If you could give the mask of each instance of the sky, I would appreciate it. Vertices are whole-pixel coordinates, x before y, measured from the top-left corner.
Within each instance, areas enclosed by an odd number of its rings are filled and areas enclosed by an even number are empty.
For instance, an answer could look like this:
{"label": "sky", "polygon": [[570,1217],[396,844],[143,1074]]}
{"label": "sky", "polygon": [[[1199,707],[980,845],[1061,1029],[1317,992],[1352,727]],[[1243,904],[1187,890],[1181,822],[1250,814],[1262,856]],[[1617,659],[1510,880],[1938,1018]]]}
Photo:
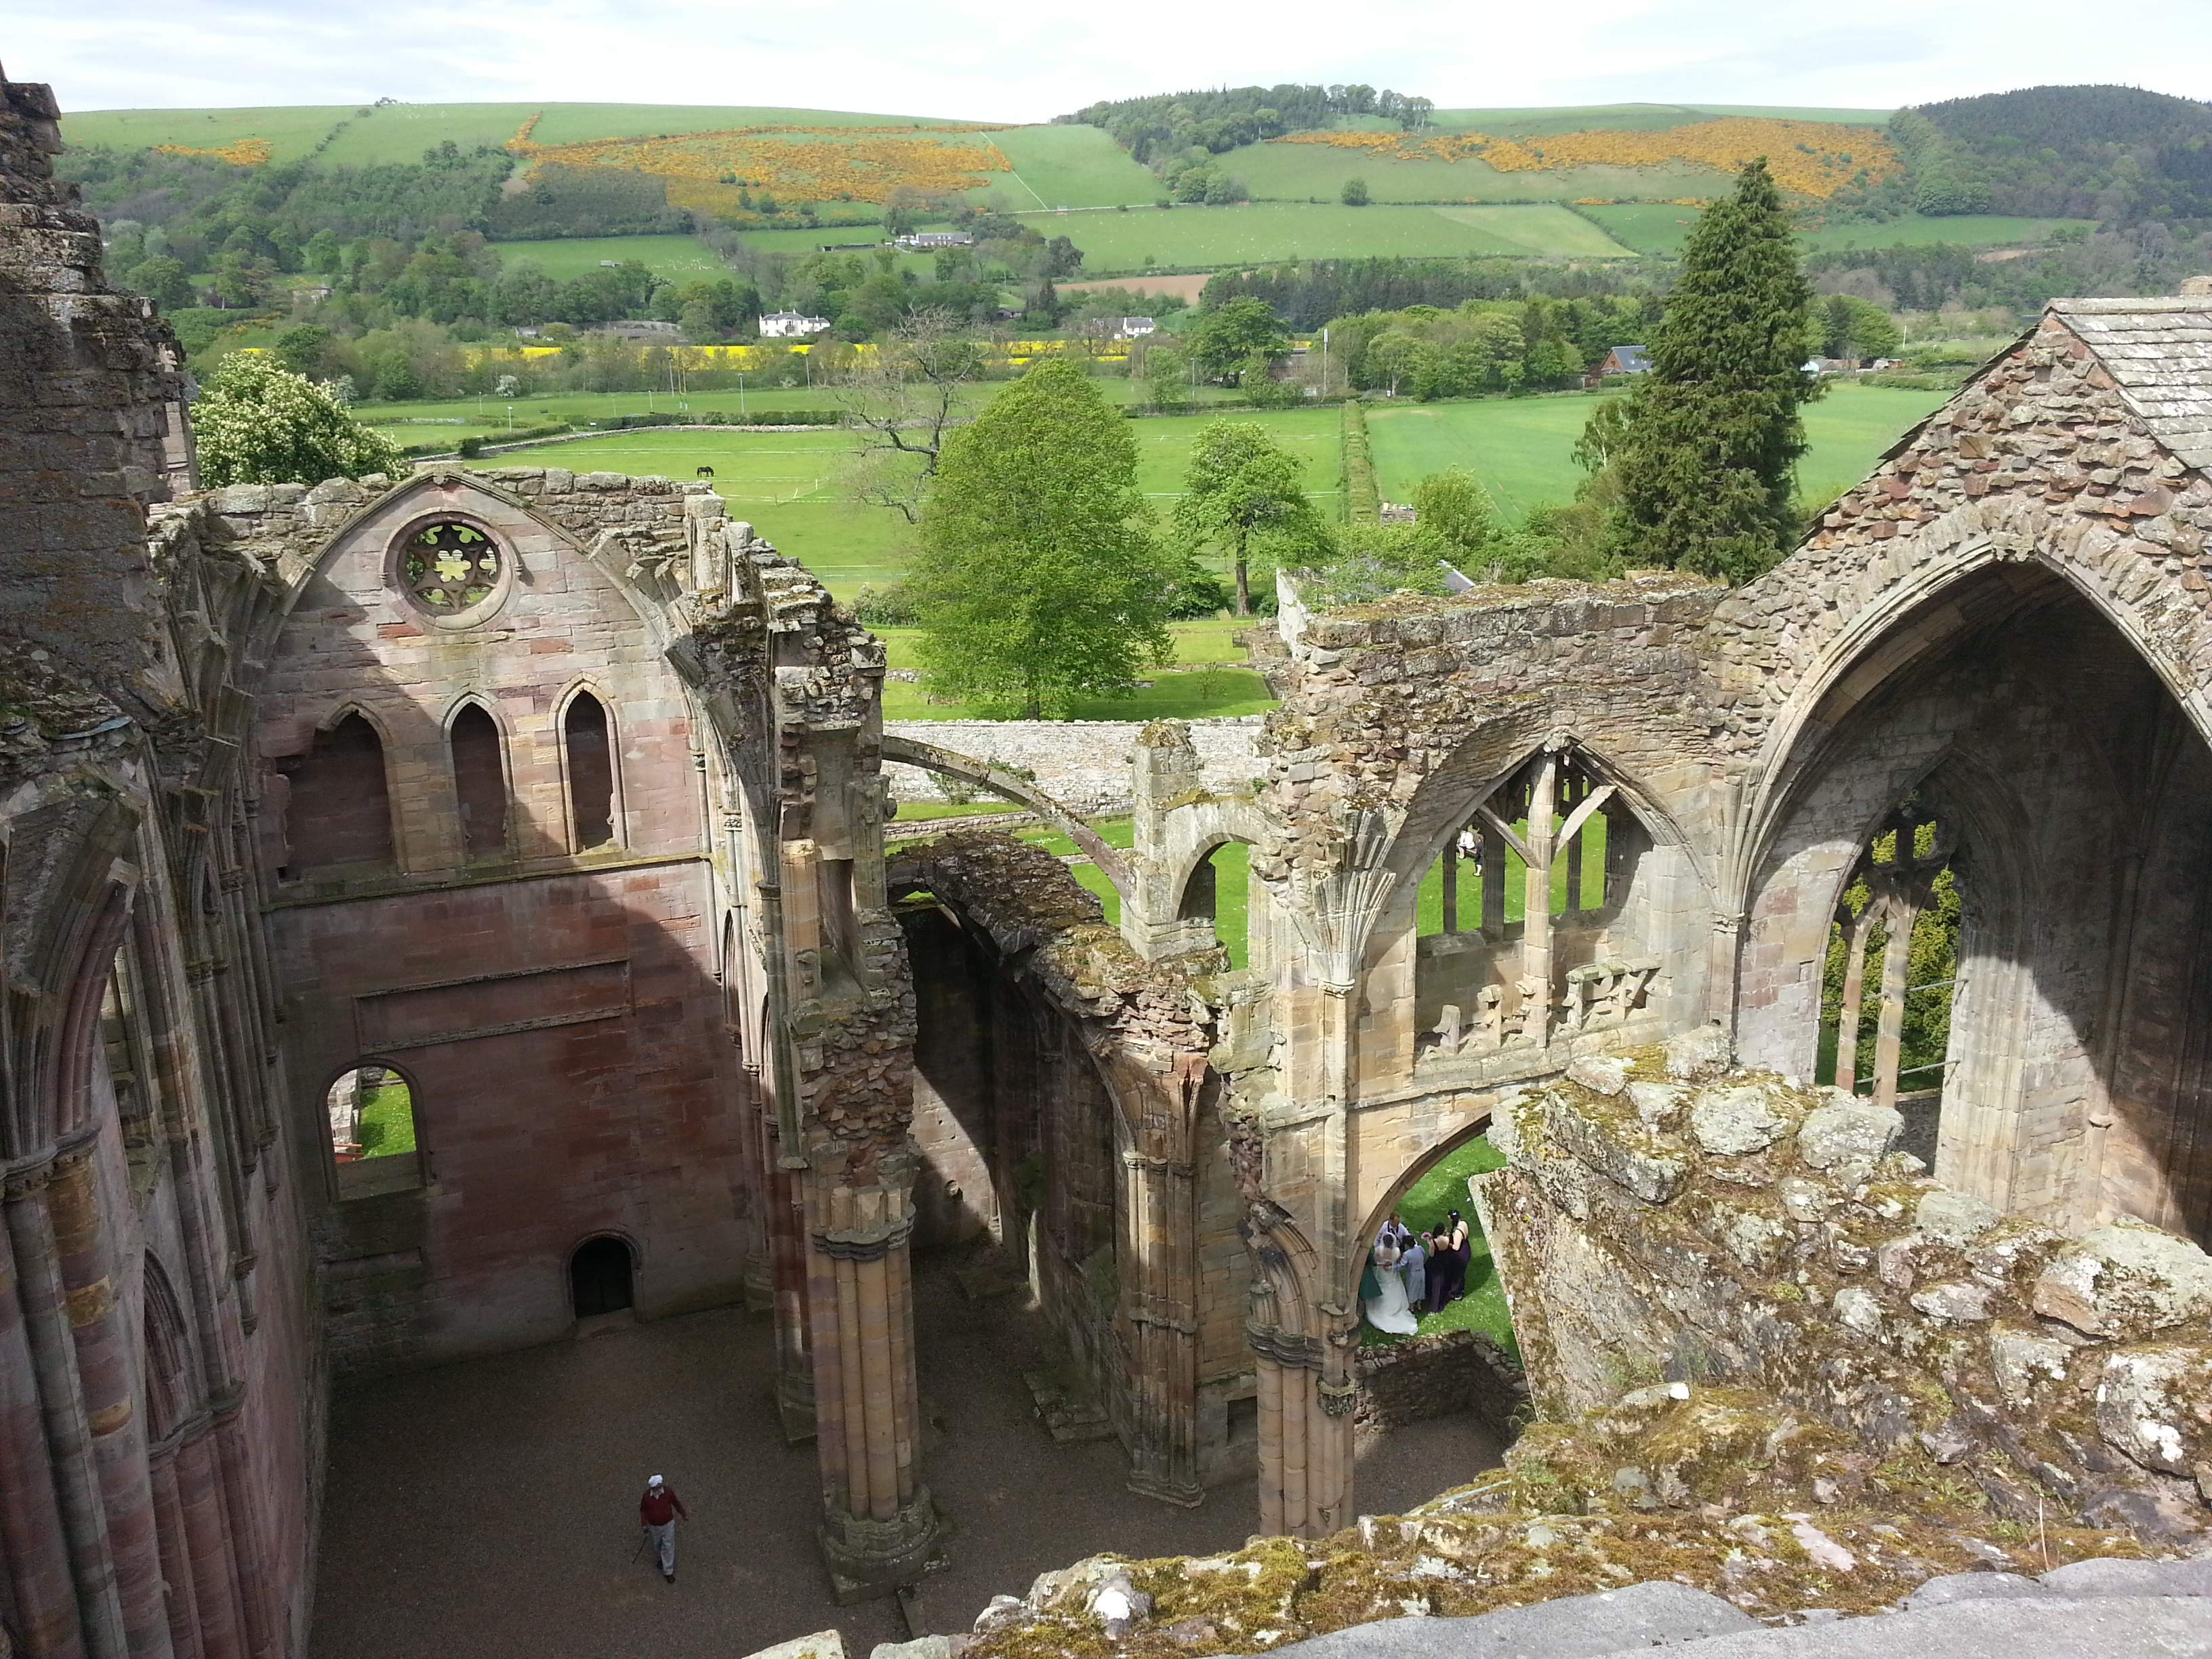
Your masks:
{"label": "sky", "polygon": [[1881,108],[2048,82],[2114,82],[2212,99],[2212,0],[2127,0],[2124,27],[2102,27],[2073,0],[1860,0],[1848,7],[1806,0],[1220,0],[1198,6],[1054,4],[1044,0],[8,0],[0,39],[9,76],[52,83],[64,109],[356,104],[386,95],[406,102],[559,100],[783,106],[1016,122],[1044,120],[1095,100],[1219,84],[1359,82],[1430,97],[1444,108],[1644,101]]}

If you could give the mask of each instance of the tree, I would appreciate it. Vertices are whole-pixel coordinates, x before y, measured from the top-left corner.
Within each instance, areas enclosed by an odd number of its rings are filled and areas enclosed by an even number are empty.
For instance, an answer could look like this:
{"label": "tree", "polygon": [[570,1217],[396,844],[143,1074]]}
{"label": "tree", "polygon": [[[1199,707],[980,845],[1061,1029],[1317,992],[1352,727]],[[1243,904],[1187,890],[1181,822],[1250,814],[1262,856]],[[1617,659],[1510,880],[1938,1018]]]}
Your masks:
{"label": "tree", "polygon": [[1024,719],[1064,714],[1077,697],[1127,696],[1141,667],[1171,653],[1164,617],[1173,586],[1171,568],[1154,546],[1136,474],[1137,450],[1127,422],[1073,364],[1045,360],[994,398],[975,422],[947,433],[921,521],[921,551],[907,578],[921,616],[921,658],[939,692],[1018,709]]}
{"label": "tree", "polygon": [[1790,220],[1762,157],[1743,168],[1734,192],[1702,213],[1684,249],[1681,273],[1649,346],[1653,368],[1630,392],[1623,433],[1609,450],[1620,494],[1608,531],[1609,544],[1632,564],[1680,568],[1741,582],[1772,567],[1795,538],[1794,472],[1807,445],[1800,409],[1822,390],[1801,368],[1808,353],[1810,293],[1798,269]]}
{"label": "tree", "polygon": [[1368,185],[1364,178],[1355,177],[1346,179],[1340,194],[1342,204],[1358,207],[1370,204],[1370,198]]}
{"label": "tree", "polygon": [[1414,489],[1413,501],[1419,526],[1429,529],[1448,544],[1458,558],[1470,558],[1481,553],[1498,532],[1495,505],[1483,486],[1467,468],[1455,467],[1425,477]]}
{"label": "tree", "polygon": [[1327,527],[1305,496],[1301,483],[1304,463],[1275,443],[1257,422],[1217,420],[1202,430],[1192,449],[1184,491],[1173,513],[1176,530],[1188,546],[1218,545],[1230,553],[1234,569],[1236,615],[1250,616],[1249,567],[1255,544],[1281,563],[1298,563],[1327,539]]}
{"label": "tree", "polygon": [[1901,331],[1887,313],[1871,301],[1857,296],[1839,294],[1829,296],[1818,319],[1826,354],[1831,357],[1863,359],[1893,356],[1902,343]]}
{"label": "tree", "polygon": [[330,392],[283,368],[265,354],[238,352],[225,359],[206,382],[192,410],[202,484],[210,488],[236,483],[319,483],[327,479],[404,471],[405,461],[396,446],[353,419]]}
{"label": "tree", "polygon": [[143,260],[127,272],[125,284],[166,312],[191,307],[198,300],[184,264],[173,257],[159,256]]}
{"label": "tree", "polygon": [[1164,412],[1179,412],[1188,408],[1193,401],[1190,380],[1192,364],[1188,353],[1164,344],[1148,344],[1145,352],[1144,373],[1152,405]]}
{"label": "tree", "polygon": [[279,365],[289,372],[313,381],[328,378],[334,338],[331,330],[315,325],[299,325],[280,331],[270,350]]}
{"label": "tree", "polygon": [[981,349],[964,336],[950,313],[926,309],[913,315],[855,368],[837,395],[848,424],[861,434],[848,477],[853,495],[865,504],[887,507],[911,524],[921,521],[925,492],[936,472],[963,388],[981,379],[986,366]]}
{"label": "tree", "polygon": [[1206,316],[1193,334],[1191,349],[1194,361],[1209,379],[1218,380],[1237,373],[1254,356],[1263,355],[1270,358],[1281,353],[1289,344],[1289,333],[1264,301],[1249,297],[1231,300]]}

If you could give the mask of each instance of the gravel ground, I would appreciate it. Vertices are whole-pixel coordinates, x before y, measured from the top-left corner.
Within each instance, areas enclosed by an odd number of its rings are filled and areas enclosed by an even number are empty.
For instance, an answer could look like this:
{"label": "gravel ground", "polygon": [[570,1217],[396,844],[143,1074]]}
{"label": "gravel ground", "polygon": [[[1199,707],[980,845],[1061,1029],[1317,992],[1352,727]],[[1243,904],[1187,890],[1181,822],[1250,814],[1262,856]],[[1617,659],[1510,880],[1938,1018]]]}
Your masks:
{"label": "gravel ground", "polygon": [[[783,1444],[770,1402],[774,1352],[768,1320],[731,1309],[605,1331],[586,1339],[353,1385],[334,1400],[312,1655],[325,1659],[658,1659],[672,1651],[736,1656],[834,1624],[860,1656],[878,1643],[965,1628],[994,1593],[1023,1593],[1036,1573],[1105,1549],[1144,1556],[1235,1548],[1257,1524],[1251,1480],[1215,1488],[1197,1510],[1179,1510],[1128,1492],[1125,1455],[1113,1441],[1057,1447],[1036,1419],[1020,1370],[1054,1363],[1064,1351],[1018,1297],[969,1304],[940,1261],[916,1265],[917,1325],[925,1416],[924,1474],[951,1522],[951,1565],[904,1599],[836,1607],[813,1541],[820,1494],[813,1448]],[[1360,1449],[1358,1507],[1389,1514],[1497,1462],[1497,1446],[1472,1419],[1459,1416],[1378,1437]],[[695,1516],[679,1533],[678,1583],[666,1586],[636,1550],[635,1503],[646,1475],[666,1476]]]}

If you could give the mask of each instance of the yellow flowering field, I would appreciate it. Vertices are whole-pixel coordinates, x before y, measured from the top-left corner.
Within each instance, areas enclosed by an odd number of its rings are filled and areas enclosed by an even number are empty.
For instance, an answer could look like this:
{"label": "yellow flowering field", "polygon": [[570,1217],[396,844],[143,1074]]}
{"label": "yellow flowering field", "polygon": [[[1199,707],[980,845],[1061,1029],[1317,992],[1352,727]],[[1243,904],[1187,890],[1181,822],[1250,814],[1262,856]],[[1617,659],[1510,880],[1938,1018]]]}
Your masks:
{"label": "yellow flowering field", "polygon": [[556,145],[539,144],[532,136],[539,118],[532,115],[505,147],[534,163],[552,161],[574,166],[604,166],[645,173],[665,179],[672,204],[724,214],[740,213],[739,190],[765,190],[786,200],[848,200],[881,204],[899,188],[932,194],[964,191],[987,183],[993,173],[1012,172],[1012,164],[995,143],[948,143],[938,134],[965,135],[1005,131],[1005,126],[980,125],[842,126],[766,125],[640,137],[614,137]]}
{"label": "yellow flowering field", "polygon": [[1658,167],[1678,161],[1731,173],[1763,154],[1777,182],[1787,191],[1824,199],[1864,172],[1869,182],[1878,182],[1899,170],[1900,161],[1881,129],[1770,118],[1730,117],[1655,131],[1595,130],[1521,139],[1498,138],[1476,132],[1425,135],[1364,131],[1310,131],[1289,134],[1268,143],[1322,145],[1375,153],[1381,159],[1414,161],[1480,160],[1498,172],[1540,172],[1594,165]]}
{"label": "yellow flowering field", "polygon": [[267,163],[273,155],[273,143],[265,138],[246,137],[220,147],[199,148],[178,144],[163,144],[151,147],[158,153],[210,156],[239,166],[253,167]]}

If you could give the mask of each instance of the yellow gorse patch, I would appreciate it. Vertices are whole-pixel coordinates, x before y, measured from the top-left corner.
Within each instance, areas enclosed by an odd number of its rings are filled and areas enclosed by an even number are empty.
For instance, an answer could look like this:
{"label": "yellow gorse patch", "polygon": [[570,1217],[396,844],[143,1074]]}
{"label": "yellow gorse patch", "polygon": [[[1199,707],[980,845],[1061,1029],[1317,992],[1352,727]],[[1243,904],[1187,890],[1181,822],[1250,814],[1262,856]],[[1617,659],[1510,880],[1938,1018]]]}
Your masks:
{"label": "yellow gorse patch", "polygon": [[1322,145],[1371,152],[1384,160],[1454,161],[1477,158],[1498,172],[1539,172],[1593,165],[1657,167],[1677,161],[1730,173],[1764,155],[1778,183],[1787,191],[1822,198],[1864,175],[1863,182],[1877,183],[1896,173],[1902,163],[1880,128],[1765,118],[1730,117],[1656,131],[1597,130],[1509,140],[1474,132],[1425,135],[1358,131],[1308,131],[1291,134],[1268,142]]}
{"label": "yellow gorse patch", "polygon": [[668,180],[668,200],[676,205],[726,214],[740,213],[739,190],[765,191],[787,200],[884,202],[900,188],[926,193],[962,192],[981,185],[994,173],[1013,171],[1012,162],[994,143],[956,143],[930,135],[986,133],[1007,129],[987,125],[819,126],[775,125],[647,137],[611,137],[552,146],[538,143],[532,137],[540,118],[533,114],[505,147],[537,162],[553,161],[573,166],[605,166],[647,173]]}
{"label": "yellow gorse patch", "polygon": [[201,148],[174,144],[152,146],[157,153],[210,156],[234,165],[250,167],[265,164],[273,157],[273,145],[270,140],[248,137],[219,147]]}

